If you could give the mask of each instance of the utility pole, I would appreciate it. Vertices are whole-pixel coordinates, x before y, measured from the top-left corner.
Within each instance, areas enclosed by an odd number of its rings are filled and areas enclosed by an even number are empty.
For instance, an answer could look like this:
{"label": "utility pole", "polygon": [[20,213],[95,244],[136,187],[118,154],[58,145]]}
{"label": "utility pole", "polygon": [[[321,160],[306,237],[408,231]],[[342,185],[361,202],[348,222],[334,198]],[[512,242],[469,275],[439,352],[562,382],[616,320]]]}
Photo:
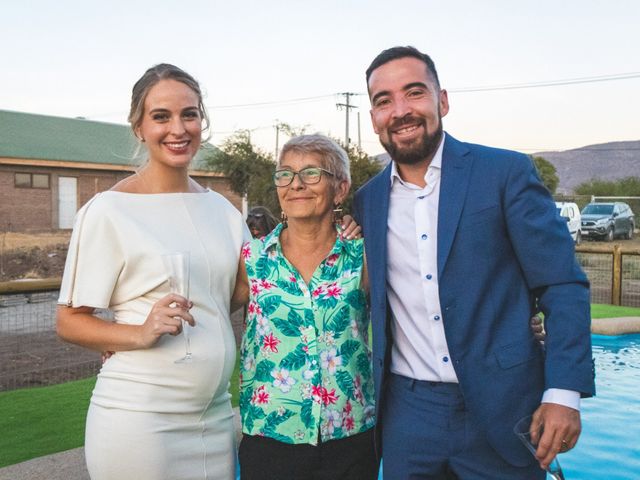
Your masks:
{"label": "utility pole", "polygon": [[345,96],[345,103],[337,103],[336,105],[338,109],[342,109],[343,106],[346,114],[345,131],[345,145],[347,148],[350,142],[349,135],[349,117],[350,109],[359,108],[350,104],[350,97],[357,95],[357,94],[349,92],[345,92],[337,94]]}
{"label": "utility pole", "polygon": [[279,141],[279,139],[280,123],[277,119],[275,127],[276,131],[275,146],[275,154],[274,158],[277,163],[278,159]]}
{"label": "utility pole", "polygon": [[360,125],[361,127],[360,120],[360,112],[357,112],[357,118],[358,136],[358,147],[361,151],[361,130]]}

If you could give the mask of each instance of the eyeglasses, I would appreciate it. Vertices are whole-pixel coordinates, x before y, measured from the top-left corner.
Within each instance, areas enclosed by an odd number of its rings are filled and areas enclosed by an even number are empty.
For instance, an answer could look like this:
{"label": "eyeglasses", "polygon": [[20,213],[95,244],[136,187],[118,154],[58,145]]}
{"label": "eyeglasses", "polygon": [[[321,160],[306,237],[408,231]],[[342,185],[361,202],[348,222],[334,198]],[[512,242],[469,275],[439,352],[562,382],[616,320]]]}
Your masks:
{"label": "eyeglasses", "polygon": [[249,213],[247,217],[248,218],[258,218],[258,219],[263,217],[264,215],[264,213]]}
{"label": "eyeglasses", "polygon": [[334,177],[333,173],[325,169],[318,167],[307,167],[297,172],[290,170],[277,170],[273,175],[274,184],[278,187],[286,187],[292,183],[295,175],[298,175],[300,180],[307,185],[316,184],[320,182],[323,173]]}

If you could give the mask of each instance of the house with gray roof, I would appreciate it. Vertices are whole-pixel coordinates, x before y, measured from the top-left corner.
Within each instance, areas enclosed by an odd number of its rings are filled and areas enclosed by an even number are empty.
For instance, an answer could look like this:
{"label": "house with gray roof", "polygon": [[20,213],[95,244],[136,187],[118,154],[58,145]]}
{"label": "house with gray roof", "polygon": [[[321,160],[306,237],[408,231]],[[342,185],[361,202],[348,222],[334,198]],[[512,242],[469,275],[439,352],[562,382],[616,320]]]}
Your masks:
{"label": "house with gray roof", "polygon": [[[138,143],[128,126],[88,120],[80,118],[65,118],[4,110],[0,110],[0,231],[45,231],[72,228],[76,211],[96,193],[106,190],[136,170],[143,160],[137,153]],[[190,174],[200,184],[224,195],[240,210],[243,199],[230,189],[228,180],[223,174],[207,170],[204,158],[214,147],[206,143],[194,160]]]}

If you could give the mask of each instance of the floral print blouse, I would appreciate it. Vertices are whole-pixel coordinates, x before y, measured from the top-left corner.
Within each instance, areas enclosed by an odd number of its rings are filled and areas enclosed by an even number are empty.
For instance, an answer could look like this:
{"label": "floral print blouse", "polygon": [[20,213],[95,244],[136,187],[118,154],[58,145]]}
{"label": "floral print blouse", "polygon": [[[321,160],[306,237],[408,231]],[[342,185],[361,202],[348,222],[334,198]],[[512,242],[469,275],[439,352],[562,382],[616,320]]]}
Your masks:
{"label": "floral print blouse", "polygon": [[283,255],[279,238],[283,227],[281,223],[266,237],[248,242],[242,250],[250,285],[250,299],[247,310],[246,327],[241,347],[240,408],[244,434],[264,436],[289,444],[317,444],[319,439],[323,442],[347,437],[367,430],[374,425],[374,400],[368,341],[368,318],[365,293],[361,288],[364,248],[363,239],[344,241],[338,236],[332,250],[315,271],[308,285]]}

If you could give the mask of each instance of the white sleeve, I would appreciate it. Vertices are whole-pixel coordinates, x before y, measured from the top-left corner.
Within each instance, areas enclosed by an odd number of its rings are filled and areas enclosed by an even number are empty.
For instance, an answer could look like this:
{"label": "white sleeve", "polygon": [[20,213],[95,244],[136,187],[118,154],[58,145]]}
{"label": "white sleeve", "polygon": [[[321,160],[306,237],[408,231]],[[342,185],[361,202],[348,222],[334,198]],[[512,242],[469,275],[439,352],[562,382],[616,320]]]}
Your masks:
{"label": "white sleeve", "polygon": [[117,234],[103,202],[97,201],[99,194],[78,211],[76,217],[67,255],[58,303],[73,307],[84,306],[98,308],[105,308],[109,307],[114,289],[123,266],[124,260]]}

